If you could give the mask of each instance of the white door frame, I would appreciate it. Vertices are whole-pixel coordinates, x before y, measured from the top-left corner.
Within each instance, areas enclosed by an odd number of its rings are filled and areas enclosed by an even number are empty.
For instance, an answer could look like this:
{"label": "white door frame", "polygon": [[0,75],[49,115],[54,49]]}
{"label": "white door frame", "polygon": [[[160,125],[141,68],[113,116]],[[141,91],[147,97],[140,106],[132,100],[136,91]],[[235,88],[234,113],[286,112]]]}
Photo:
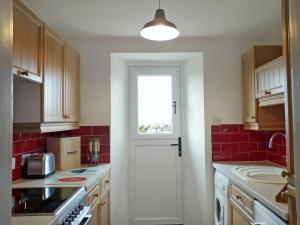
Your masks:
{"label": "white door frame", "polygon": [[[137,136],[136,129],[133,125],[136,117],[136,110],[132,111],[133,107],[135,109],[137,107],[132,105],[132,101],[129,100],[129,135],[130,163],[130,177],[131,181],[130,182],[130,224],[132,225],[136,224],[133,218],[135,218],[134,211],[134,204],[132,204],[135,200],[134,195],[135,191],[134,187],[135,179],[135,164],[133,163],[135,158],[134,150],[136,145],[146,145],[151,143],[153,146],[153,138],[147,137],[142,138]],[[132,80],[130,72],[130,67],[171,67],[175,67],[179,68],[180,72],[180,79],[179,81],[181,90],[181,79],[183,68],[183,63],[179,62],[131,62],[126,65],[128,65],[128,74],[129,78],[128,80],[129,84],[128,85],[130,88]],[[180,181],[181,185],[180,190],[181,194],[180,198],[180,206],[177,207],[180,212],[182,221],[179,223],[183,224],[183,195],[182,172],[182,158],[178,157],[177,162],[180,167],[180,171],[176,171],[180,173]],[[181,132],[181,134],[177,133],[171,136],[168,141],[166,138],[159,140],[161,138],[158,134],[155,144],[159,145],[167,144],[171,140],[173,140],[178,137],[182,135],[181,127],[182,127],[182,120],[181,109],[178,114],[180,117],[181,124],[178,124],[178,128]],[[136,98],[132,95],[133,91],[129,89],[129,99]],[[180,109],[182,102],[182,98],[179,92],[179,97],[181,104],[176,106]],[[154,222],[150,220],[148,224],[152,224]]]}

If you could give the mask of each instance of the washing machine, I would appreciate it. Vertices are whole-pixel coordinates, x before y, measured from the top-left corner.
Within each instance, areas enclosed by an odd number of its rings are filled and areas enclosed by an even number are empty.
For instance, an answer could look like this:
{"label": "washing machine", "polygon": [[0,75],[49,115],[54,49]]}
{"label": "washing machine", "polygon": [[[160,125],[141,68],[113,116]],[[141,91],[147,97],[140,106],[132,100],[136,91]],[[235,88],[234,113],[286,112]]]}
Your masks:
{"label": "washing machine", "polygon": [[214,208],[214,217],[215,225],[229,225],[229,183],[230,183],[229,179],[219,172],[217,170],[215,173],[215,177],[214,181],[215,185],[215,189]]}

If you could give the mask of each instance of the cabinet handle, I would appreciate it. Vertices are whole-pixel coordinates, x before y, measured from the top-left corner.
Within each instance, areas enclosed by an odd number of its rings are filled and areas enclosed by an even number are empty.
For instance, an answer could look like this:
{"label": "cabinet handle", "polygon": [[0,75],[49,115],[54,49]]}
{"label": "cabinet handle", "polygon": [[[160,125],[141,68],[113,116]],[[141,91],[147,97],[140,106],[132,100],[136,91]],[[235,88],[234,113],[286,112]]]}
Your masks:
{"label": "cabinet handle", "polygon": [[281,196],[284,198],[288,198],[293,197],[292,194],[290,194],[289,190],[287,190],[283,192],[282,191]]}
{"label": "cabinet handle", "polygon": [[105,183],[108,184],[110,183],[109,180],[106,180]]}
{"label": "cabinet handle", "polygon": [[23,76],[29,76],[28,71],[24,71],[18,70],[18,74],[22,75]]}
{"label": "cabinet handle", "polygon": [[234,197],[236,197],[236,198],[240,203],[244,205],[243,198],[240,196],[238,195]]}
{"label": "cabinet handle", "polygon": [[255,116],[251,116],[251,119],[255,119],[257,117]]}
{"label": "cabinet handle", "polygon": [[96,198],[100,197],[99,196],[99,194],[94,194],[93,196]]}
{"label": "cabinet handle", "polygon": [[284,177],[291,177],[291,173],[287,171],[283,170],[281,173],[281,176]]}
{"label": "cabinet handle", "polygon": [[107,203],[104,201],[102,203],[101,201],[101,206],[103,206]]}
{"label": "cabinet handle", "polygon": [[237,201],[238,200],[241,200],[243,198],[240,196],[236,196]]}
{"label": "cabinet handle", "polygon": [[265,95],[271,95],[273,93],[270,91],[265,91]]}
{"label": "cabinet handle", "polygon": [[71,118],[70,115],[66,114],[65,113],[64,118],[67,119]]}

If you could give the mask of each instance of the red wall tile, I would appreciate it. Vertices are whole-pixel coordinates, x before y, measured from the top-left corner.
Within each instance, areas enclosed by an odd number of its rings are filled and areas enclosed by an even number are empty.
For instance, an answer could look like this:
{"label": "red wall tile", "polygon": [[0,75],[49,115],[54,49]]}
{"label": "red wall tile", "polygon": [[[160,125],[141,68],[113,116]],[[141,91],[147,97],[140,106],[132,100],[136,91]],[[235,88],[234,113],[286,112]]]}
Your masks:
{"label": "red wall tile", "polygon": [[12,173],[12,180],[14,181],[21,178],[23,169],[21,165],[21,159],[23,154],[31,153],[29,154],[46,152],[46,137],[56,137],[77,136],[81,136],[81,163],[90,163],[89,156],[89,152],[88,143],[91,138],[100,138],[100,144],[99,163],[110,163],[110,130],[109,126],[81,126],[79,129],[60,132],[44,133],[30,133],[14,132],[13,137],[13,146],[12,153],[16,160],[16,166]]}
{"label": "red wall tile", "polygon": [[221,144],[221,152],[238,152],[239,147],[237,143],[224,143],[226,144]]}
{"label": "red wall tile", "polygon": [[240,124],[224,124],[220,125],[211,125],[212,147],[212,157],[213,161],[257,161],[268,160],[279,165],[286,166],[286,149],[285,138],[281,136],[276,137],[274,141],[273,148],[271,149],[268,148],[268,143],[270,139],[274,132],[252,131],[244,130],[244,125]]}

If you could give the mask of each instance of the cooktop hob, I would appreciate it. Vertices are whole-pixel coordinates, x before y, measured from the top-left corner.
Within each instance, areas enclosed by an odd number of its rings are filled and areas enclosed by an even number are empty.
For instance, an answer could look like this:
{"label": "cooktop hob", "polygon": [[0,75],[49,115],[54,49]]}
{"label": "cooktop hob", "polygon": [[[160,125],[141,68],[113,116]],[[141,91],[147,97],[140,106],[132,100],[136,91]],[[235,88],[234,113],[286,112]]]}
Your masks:
{"label": "cooktop hob", "polygon": [[65,204],[68,199],[72,198],[76,193],[80,191],[81,187],[47,187],[43,188],[18,188],[12,190],[12,212],[13,216],[24,215],[31,215],[50,214],[54,214],[61,206]]}

